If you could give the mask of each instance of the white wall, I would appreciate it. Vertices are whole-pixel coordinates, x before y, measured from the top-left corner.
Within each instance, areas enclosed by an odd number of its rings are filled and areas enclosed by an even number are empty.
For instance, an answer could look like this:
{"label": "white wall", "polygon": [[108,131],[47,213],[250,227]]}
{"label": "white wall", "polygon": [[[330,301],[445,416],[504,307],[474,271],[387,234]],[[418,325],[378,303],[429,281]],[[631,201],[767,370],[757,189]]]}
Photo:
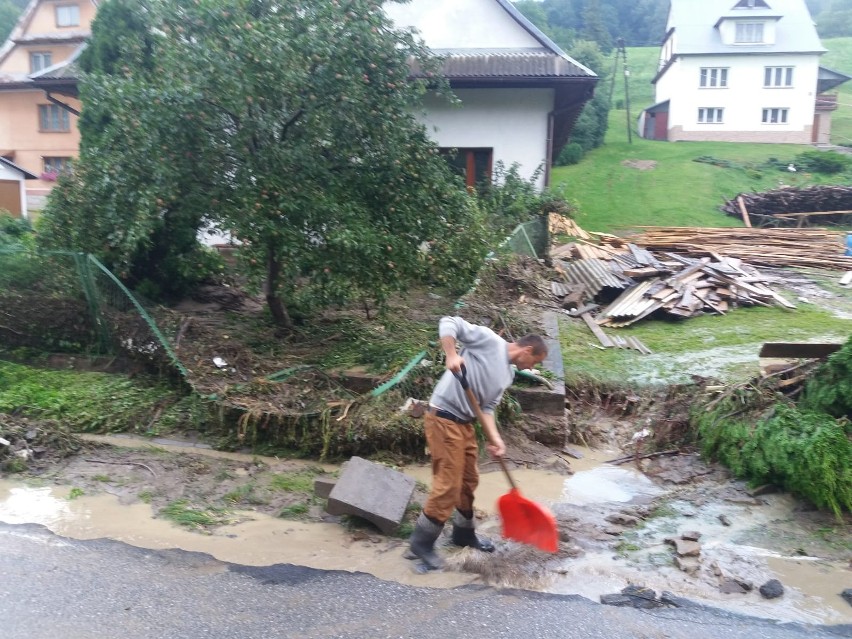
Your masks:
{"label": "white wall", "polygon": [[416,27],[426,44],[432,49],[465,48],[540,48],[541,44],[526,31],[494,0],[413,0],[407,4],[385,3],[384,8],[387,15],[399,28]]}
{"label": "white wall", "polygon": [[[818,56],[802,54],[760,56],[756,55],[730,56],[689,56],[680,58],[656,85],[656,102],[671,99],[669,127],[681,126],[684,131],[729,132],[749,131],[765,133],[772,132],[801,132],[813,124],[818,72]],[[766,66],[779,67],[794,66],[793,87],[764,88],[764,70]],[[728,69],[728,88],[701,88],[699,84],[701,67],[724,67]],[[699,107],[724,107],[724,123],[698,124],[697,115]],[[789,108],[787,124],[763,124],[761,120],[763,108]]]}
{"label": "white wall", "polygon": [[[493,148],[493,159],[495,163],[502,160],[508,169],[515,161],[520,165],[520,173],[526,179],[530,179],[538,168],[544,166],[547,153],[548,116],[554,100],[553,89],[459,89],[454,92],[462,103],[461,107],[449,105],[445,100],[435,96],[428,97],[425,105],[428,112],[419,116],[433,140],[441,147],[460,148]],[[544,175],[543,170],[538,181],[539,188],[544,188]]]}

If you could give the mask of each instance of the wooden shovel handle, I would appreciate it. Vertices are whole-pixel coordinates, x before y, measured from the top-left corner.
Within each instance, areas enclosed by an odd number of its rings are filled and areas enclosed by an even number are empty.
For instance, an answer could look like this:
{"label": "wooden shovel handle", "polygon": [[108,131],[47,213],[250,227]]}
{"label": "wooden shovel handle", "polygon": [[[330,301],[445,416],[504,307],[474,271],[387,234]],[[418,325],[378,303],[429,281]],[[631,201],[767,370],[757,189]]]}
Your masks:
{"label": "wooden shovel handle", "polygon": [[[453,371],[453,375],[459,380],[478,421],[483,422],[483,413],[476,397],[471,388],[467,379],[465,366],[463,364],[461,368],[461,373],[457,373]],[[496,458],[512,489],[516,489],[516,485],[502,457]]]}

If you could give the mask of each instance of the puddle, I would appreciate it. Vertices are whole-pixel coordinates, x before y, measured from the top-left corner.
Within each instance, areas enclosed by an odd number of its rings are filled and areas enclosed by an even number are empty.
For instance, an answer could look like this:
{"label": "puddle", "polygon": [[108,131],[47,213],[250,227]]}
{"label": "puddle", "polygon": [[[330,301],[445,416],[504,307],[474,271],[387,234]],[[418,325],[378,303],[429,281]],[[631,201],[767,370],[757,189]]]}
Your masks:
{"label": "puddle", "polygon": [[[798,529],[794,501],[783,495],[767,495],[759,502],[733,503],[714,493],[722,487],[712,484],[704,499],[685,501],[633,468],[602,464],[618,454],[583,449],[584,459],[570,461],[575,473],[568,477],[553,472],[519,469],[511,472],[523,496],[557,508],[563,505],[582,515],[578,528],[594,528],[584,519],[664,498],[667,515],[648,519],[637,530],[627,530],[621,538],[629,551],[613,550],[615,538],[609,538],[575,558],[558,560],[514,545],[506,552],[487,556],[467,550],[447,552],[452,570],[421,576],[412,573],[410,563],[400,557],[407,543],[377,534],[349,531],[338,524],[284,520],[252,511],[239,511],[241,523],[223,526],[208,534],[195,533],[155,517],[151,507],[138,501],[125,506],[114,494],[86,494],[70,500],[71,487],[30,485],[12,481],[0,481],[0,521],[11,524],[38,523],[60,535],[76,539],[110,538],[146,549],[179,549],[207,553],[221,561],[255,566],[290,563],[321,569],[365,572],[382,579],[412,585],[446,588],[485,581],[561,594],[579,594],[597,602],[601,594],[614,593],[632,583],[745,614],[784,621],[830,624],[852,623],[852,609],[838,594],[852,584],[852,572],[846,567],[852,554],[831,560],[797,556],[791,550],[811,533]],[[691,577],[674,566],[672,548],[664,540],[690,530],[701,531],[701,570]],[[477,509],[493,515],[497,499],[509,489],[504,475],[485,463],[477,496]],[[723,595],[713,566],[725,573],[752,582],[756,589],[744,595]],[[763,600],[756,588],[773,577],[785,585],[785,595],[779,600]],[[265,458],[184,447],[179,452],[247,461]],[[428,485],[430,478],[429,466],[409,466],[403,472]],[[481,528],[485,534],[499,535],[497,516],[489,516]],[[508,579],[495,579],[488,563],[508,565]],[[150,443],[110,437],[120,446],[150,447]],[[724,526],[718,516],[727,517],[732,525]]]}
{"label": "puddle", "polygon": [[664,490],[658,487],[649,479],[638,472],[614,466],[600,466],[591,470],[577,473],[564,482],[563,492],[560,501],[572,504],[579,505],[612,502],[627,503],[648,503],[652,497],[663,494]]}

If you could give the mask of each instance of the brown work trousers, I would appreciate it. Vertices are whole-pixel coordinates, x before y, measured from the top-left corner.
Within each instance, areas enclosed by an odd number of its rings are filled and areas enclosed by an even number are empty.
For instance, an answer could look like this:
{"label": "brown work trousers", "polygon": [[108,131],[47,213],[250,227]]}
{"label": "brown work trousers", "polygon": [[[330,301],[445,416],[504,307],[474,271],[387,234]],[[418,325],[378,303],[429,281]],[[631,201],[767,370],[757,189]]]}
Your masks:
{"label": "brown work trousers", "polygon": [[463,425],[427,412],[424,417],[427,443],[432,457],[432,488],[423,510],[427,516],[436,521],[445,522],[451,517],[454,508],[467,512],[473,511],[474,492],[479,482],[478,461],[478,447],[473,424]]}

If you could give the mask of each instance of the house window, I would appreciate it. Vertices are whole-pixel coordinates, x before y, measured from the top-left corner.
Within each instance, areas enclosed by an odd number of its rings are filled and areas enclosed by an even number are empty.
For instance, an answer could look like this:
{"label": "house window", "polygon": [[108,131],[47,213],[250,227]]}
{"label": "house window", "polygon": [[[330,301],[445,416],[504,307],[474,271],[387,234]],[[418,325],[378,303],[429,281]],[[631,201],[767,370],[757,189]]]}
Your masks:
{"label": "house window", "polygon": [[490,184],[492,170],[493,148],[461,148],[457,149],[441,148],[440,152],[447,160],[453,169],[459,174],[463,176],[466,186],[471,189]]}
{"label": "house window", "polygon": [[788,120],[788,108],[766,108],[762,110],[762,123],[767,124],[787,124]]}
{"label": "house window", "polygon": [[743,22],[736,25],[736,29],[735,42],[740,43],[762,43],[764,35],[764,23]]}
{"label": "house window", "polygon": [[735,5],[734,9],[751,8],[770,8],[768,4],[763,0],[741,0]]}
{"label": "house window", "polygon": [[56,105],[39,105],[39,124],[41,132],[66,132],[70,130],[70,120],[68,111]]}
{"label": "house window", "polygon": [[30,55],[30,65],[31,73],[35,73],[51,66],[52,64],[52,54],[49,52],[32,52]]}
{"label": "house window", "polygon": [[709,108],[706,107],[698,109],[698,123],[723,123],[723,108]]}
{"label": "house window", "polygon": [[727,87],[728,72],[728,68],[700,68],[700,87],[718,87],[722,88]]}
{"label": "house window", "polygon": [[793,87],[793,67],[765,67],[764,83],[764,87]]}
{"label": "house window", "polygon": [[72,158],[68,157],[43,157],[43,173],[58,174],[70,172],[71,166]]}
{"label": "house window", "polygon": [[79,26],[80,22],[79,11],[79,5],[58,5],[56,8],[56,27],[66,27]]}

